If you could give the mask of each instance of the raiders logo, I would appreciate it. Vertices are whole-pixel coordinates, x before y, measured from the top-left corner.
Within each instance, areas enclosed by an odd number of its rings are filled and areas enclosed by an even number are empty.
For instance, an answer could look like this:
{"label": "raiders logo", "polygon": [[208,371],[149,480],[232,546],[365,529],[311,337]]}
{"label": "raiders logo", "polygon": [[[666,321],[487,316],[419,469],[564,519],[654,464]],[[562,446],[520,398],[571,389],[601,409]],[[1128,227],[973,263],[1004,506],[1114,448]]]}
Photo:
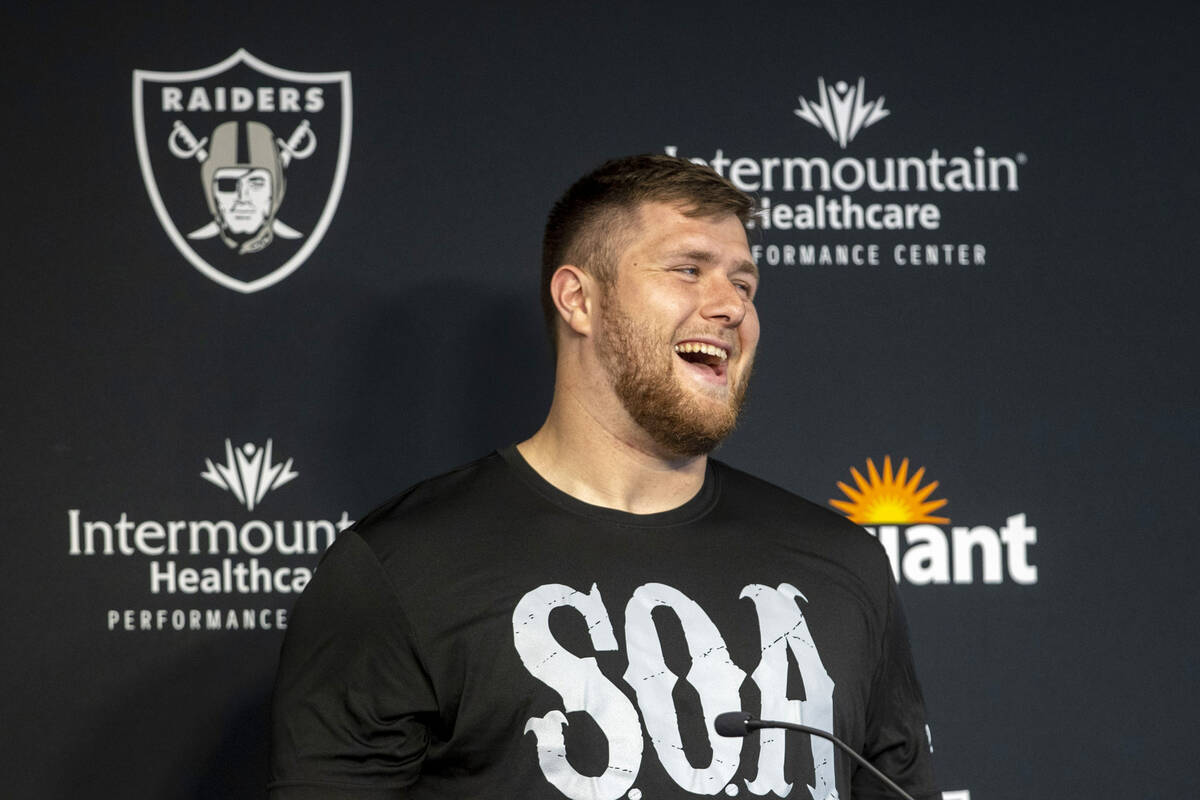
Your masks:
{"label": "raiders logo", "polygon": [[149,197],[163,228],[183,256],[203,274],[227,288],[250,294],[278,283],[304,263],[320,243],[336,211],[347,171],[351,133],[351,85],[349,72],[307,73],[273,67],[242,49],[220,63],[202,69],[177,72],[135,70],[133,74],[133,113],[138,157]]}

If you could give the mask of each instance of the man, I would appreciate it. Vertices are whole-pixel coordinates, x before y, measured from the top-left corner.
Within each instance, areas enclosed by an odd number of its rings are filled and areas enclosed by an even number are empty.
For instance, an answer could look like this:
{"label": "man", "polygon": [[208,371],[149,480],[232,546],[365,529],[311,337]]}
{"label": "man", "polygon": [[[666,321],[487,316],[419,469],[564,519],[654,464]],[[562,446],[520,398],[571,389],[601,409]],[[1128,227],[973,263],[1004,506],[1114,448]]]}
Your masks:
{"label": "man", "polygon": [[555,395],[546,422],[529,440],[406,491],[339,537],[296,606],[281,657],[273,714],[272,798],[544,798],[657,800],[738,793],[822,800],[890,796],[882,785],[819,738],[768,732],[745,739],[719,737],[712,728],[717,713],[741,710],[831,730],[918,798],[935,798],[920,698],[890,569],[876,540],[839,516],[706,457],[736,423],[760,335],[754,300],[759,281],[744,229],[753,201],[707,168],[660,155],[610,161],[576,183],[552,210],[545,235],[542,296],[556,351]]}

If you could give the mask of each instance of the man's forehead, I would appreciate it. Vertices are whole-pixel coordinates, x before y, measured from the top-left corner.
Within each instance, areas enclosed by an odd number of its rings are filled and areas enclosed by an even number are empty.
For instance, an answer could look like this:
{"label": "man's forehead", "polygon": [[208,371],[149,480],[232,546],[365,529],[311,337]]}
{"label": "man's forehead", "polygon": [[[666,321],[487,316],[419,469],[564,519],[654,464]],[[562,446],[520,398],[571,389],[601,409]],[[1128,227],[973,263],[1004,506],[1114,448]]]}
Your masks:
{"label": "man's forehead", "polygon": [[737,269],[757,274],[758,270],[752,259],[744,225],[734,213],[699,216],[687,215],[687,204],[643,203],[638,206],[639,229],[636,235],[636,243],[655,252],[658,257],[682,257],[705,262],[722,262],[733,260]]}

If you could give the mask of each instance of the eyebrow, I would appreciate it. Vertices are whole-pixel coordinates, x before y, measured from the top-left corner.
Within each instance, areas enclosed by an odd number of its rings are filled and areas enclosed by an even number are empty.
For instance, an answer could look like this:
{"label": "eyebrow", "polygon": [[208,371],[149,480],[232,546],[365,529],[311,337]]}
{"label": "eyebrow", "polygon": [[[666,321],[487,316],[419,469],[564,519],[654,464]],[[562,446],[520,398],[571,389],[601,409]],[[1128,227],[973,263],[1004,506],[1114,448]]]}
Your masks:
{"label": "eyebrow", "polygon": [[752,261],[741,261],[733,272],[738,273],[748,273],[757,281],[760,277],[759,270],[756,264]]}
{"label": "eyebrow", "polygon": [[[686,249],[667,254],[669,258],[681,258],[706,263],[714,263],[718,260],[715,251],[700,249]],[[759,269],[753,261],[746,260],[738,263],[732,271],[736,273],[747,273],[757,280],[759,276]]]}

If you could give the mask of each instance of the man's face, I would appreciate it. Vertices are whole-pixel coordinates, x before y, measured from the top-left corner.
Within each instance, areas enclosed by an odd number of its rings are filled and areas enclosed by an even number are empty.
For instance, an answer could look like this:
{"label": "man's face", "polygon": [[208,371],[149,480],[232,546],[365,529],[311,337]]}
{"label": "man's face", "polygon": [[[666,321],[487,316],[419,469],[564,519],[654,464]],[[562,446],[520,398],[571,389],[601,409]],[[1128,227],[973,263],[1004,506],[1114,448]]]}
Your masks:
{"label": "man's face", "polygon": [[684,216],[672,205],[648,202],[640,207],[640,221],[632,241],[618,260],[615,280],[602,297],[596,350],[615,390],[631,417],[664,451],[682,457],[707,453],[734,428],[746,393],[760,327],[752,300],[759,281],[742,224],[734,215],[710,218]]}
{"label": "man's face", "polygon": [[224,227],[236,234],[252,234],[258,231],[269,217],[272,205],[272,176],[268,170],[262,168],[226,167],[215,170],[213,177],[213,194]]}

